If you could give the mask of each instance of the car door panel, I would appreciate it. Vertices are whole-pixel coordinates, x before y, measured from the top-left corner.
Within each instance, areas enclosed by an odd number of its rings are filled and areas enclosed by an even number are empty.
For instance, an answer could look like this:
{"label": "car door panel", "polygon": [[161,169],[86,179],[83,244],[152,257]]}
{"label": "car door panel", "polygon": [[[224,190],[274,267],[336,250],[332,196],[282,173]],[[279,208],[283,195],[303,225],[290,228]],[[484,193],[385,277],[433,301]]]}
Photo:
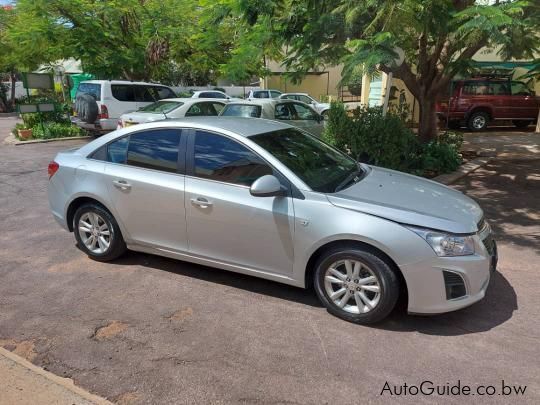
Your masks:
{"label": "car door panel", "polygon": [[[188,142],[188,175],[186,179],[186,212],[189,249],[191,253],[206,258],[269,273],[288,274],[292,272],[293,262],[294,211],[292,197],[255,197],[250,194],[248,185],[263,175],[272,173],[273,169],[246,147],[237,141],[223,135],[201,131],[193,131]],[[199,139],[196,144],[195,137]]]}
{"label": "car door panel", "polygon": [[293,250],[294,218],[291,197],[252,197],[249,188],[192,177],[186,177],[186,204],[187,226],[190,252],[202,257],[270,273],[291,274],[294,256]]}
{"label": "car door panel", "polygon": [[[149,130],[136,133],[108,145],[108,156],[104,171],[110,198],[120,219],[125,226],[133,242],[180,251],[187,251],[187,236],[185,216],[185,176],[181,173],[185,155],[185,141],[180,145],[181,136],[179,130]],[[119,148],[116,143],[128,139]]]}

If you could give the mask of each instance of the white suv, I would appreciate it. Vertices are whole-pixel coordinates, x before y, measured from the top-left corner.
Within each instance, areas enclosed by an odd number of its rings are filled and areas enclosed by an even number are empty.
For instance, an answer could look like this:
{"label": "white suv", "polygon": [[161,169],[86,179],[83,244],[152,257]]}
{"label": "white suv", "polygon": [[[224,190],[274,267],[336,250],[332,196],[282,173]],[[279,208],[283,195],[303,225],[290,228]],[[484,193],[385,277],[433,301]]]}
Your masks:
{"label": "white suv", "polygon": [[82,128],[99,133],[116,130],[119,117],[124,113],[137,110],[159,100],[177,97],[171,88],[162,85],[142,82],[107,80],[89,80],[80,83],[76,94],[72,122]]}

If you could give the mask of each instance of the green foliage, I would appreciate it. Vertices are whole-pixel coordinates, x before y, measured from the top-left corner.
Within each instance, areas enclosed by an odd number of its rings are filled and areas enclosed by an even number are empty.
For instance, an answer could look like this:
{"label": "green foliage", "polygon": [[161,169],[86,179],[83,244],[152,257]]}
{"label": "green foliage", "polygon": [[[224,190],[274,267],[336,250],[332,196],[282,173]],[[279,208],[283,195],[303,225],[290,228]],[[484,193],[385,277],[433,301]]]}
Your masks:
{"label": "green foliage", "polygon": [[337,103],[332,103],[324,133],[323,140],[363,162],[411,173],[430,176],[455,170],[461,162],[459,151],[463,139],[461,134],[450,132],[442,134],[437,140],[424,144],[420,143],[418,138],[403,122],[399,116],[392,113],[383,116],[381,108],[358,108],[351,113],[347,112],[343,104]]}
{"label": "green foliage", "polygon": [[42,125],[38,124],[32,127],[32,139],[49,139],[80,136],[84,135],[84,131],[78,127],[68,122],[47,122]]}

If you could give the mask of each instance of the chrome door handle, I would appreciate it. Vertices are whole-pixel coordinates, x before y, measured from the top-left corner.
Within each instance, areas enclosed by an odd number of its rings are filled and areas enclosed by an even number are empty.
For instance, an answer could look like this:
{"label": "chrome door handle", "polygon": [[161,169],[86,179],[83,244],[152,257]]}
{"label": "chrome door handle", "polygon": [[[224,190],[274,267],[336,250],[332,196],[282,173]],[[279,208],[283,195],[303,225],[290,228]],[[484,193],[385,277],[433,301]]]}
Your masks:
{"label": "chrome door handle", "polygon": [[113,185],[118,188],[123,190],[127,190],[131,189],[131,184],[128,183],[124,180],[113,180]]}
{"label": "chrome door handle", "polygon": [[206,199],[206,198],[199,197],[197,198],[193,198],[190,200],[192,204],[198,206],[202,208],[207,208],[213,205],[214,204]]}

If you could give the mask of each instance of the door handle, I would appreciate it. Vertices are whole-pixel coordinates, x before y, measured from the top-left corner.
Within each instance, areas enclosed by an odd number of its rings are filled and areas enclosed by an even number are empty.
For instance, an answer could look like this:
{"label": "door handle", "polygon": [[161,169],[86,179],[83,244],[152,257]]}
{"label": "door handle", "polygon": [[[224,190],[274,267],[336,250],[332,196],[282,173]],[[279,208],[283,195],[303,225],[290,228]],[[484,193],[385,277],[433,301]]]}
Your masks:
{"label": "door handle", "polygon": [[124,180],[114,180],[112,181],[114,186],[122,190],[127,190],[131,189],[131,184],[130,184]]}
{"label": "door handle", "polygon": [[193,198],[190,200],[192,204],[198,206],[202,208],[207,208],[213,205],[214,204],[206,199],[206,198],[199,197],[197,198]]}

